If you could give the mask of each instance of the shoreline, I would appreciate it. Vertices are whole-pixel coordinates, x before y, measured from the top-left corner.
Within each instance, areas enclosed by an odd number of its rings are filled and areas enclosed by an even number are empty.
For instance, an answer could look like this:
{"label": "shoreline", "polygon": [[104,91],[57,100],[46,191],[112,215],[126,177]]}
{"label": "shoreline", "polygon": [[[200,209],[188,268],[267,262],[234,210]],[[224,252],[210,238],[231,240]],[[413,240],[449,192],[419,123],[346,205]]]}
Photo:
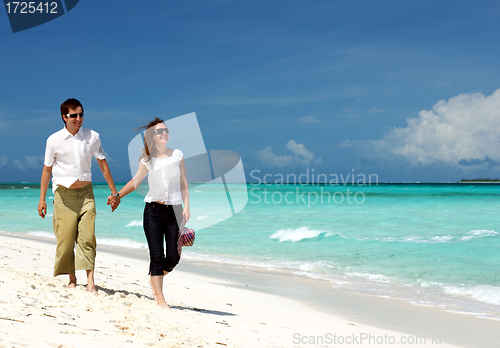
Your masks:
{"label": "shoreline", "polygon": [[[314,313],[316,317],[326,317],[328,322],[339,321],[346,323],[356,328],[367,327],[370,332],[395,332],[400,334],[424,337],[428,345],[434,339],[439,339],[442,347],[448,344],[463,347],[496,347],[500,341],[500,335],[497,331],[499,321],[478,318],[470,315],[449,312],[439,308],[412,304],[401,300],[369,295],[355,294],[335,289],[326,281],[312,279],[279,271],[267,270],[241,266],[225,265],[203,261],[181,260],[175,271],[167,277],[174,279],[178,275],[184,279],[205,277],[220,288],[230,288],[237,291],[256,293],[298,303]],[[100,284],[101,272],[97,272],[100,267],[100,256],[117,257],[140,261],[147,265],[148,259],[147,250],[139,250],[123,248],[99,246],[96,267],[96,284]],[[0,235],[2,237],[30,240],[36,243],[43,243],[49,246],[54,244],[55,240],[40,237],[16,235]],[[335,327],[324,322],[320,324],[315,323],[309,331],[312,336],[321,334],[319,328],[323,326],[323,332],[335,332]],[[51,267],[44,273],[51,276]],[[294,337],[289,336],[288,343],[292,343]],[[283,343],[277,346],[294,346]],[[143,278],[147,278],[146,271],[143,271]]]}
{"label": "shoreline", "polygon": [[[228,185],[245,185],[256,186],[260,185],[303,186],[350,186],[363,187],[391,185],[447,185],[470,184],[500,184],[500,181],[433,181],[409,181],[411,182],[400,181],[390,182],[392,181],[382,182],[370,182],[359,184],[345,181],[345,182],[330,183],[328,182],[295,182],[297,183],[266,182],[262,181],[261,183],[255,182],[228,183]],[[39,182],[0,182],[0,186],[16,185],[20,186],[25,185],[33,186],[37,188],[41,187]],[[107,182],[93,182],[93,186],[107,186]],[[200,184],[207,185],[220,185],[220,183],[192,183],[196,185]],[[116,182],[116,186],[123,186],[128,182]],[[49,190],[52,186],[51,182],[49,185]],[[50,194],[50,189],[47,193]]]}

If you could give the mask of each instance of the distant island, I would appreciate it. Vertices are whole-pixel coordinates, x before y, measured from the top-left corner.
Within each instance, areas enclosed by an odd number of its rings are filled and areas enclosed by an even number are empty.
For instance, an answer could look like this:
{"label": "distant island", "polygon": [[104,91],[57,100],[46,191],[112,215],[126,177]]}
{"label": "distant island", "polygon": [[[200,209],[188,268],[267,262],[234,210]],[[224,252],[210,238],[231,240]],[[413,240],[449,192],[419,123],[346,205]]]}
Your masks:
{"label": "distant island", "polygon": [[484,178],[479,178],[477,179],[463,179],[458,182],[461,183],[500,183],[500,179],[498,178],[494,179]]}

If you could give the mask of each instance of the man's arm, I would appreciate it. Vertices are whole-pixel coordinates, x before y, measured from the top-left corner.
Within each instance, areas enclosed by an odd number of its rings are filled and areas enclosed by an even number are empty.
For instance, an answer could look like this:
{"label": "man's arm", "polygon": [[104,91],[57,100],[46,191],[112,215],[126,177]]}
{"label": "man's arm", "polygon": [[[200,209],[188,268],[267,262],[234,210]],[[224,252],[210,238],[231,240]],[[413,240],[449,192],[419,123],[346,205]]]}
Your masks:
{"label": "man's arm", "polygon": [[41,217],[44,218],[47,213],[47,210],[46,199],[45,199],[52,173],[52,166],[48,167],[49,166],[44,166],[42,172],[40,190],[40,197],[38,207],[38,212]]}
{"label": "man's arm", "polygon": [[[113,178],[108,165],[106,159],[102,159],[102,160],[97,159],[98,164],[103,175],[112,193],[112,194],[116,194],[117,192],[113,179]],[[116,209],[120,202],[120,198],[119,197],[115,197],[115,201],[116,203],[111,205],[113,211]],[[108,200],[108,204],[110,204],[109,202]]]}

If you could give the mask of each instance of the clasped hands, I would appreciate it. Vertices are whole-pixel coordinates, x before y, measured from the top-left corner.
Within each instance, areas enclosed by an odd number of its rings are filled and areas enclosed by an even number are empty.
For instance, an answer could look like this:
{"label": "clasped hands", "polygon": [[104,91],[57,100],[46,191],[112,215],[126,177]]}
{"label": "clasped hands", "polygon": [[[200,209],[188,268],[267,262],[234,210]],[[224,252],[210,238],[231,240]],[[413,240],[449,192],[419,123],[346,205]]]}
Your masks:
{"label": "clasped hands", "polygon": [[120,203],[120,197],[115,197],[117,196],[109,195],[108,198],[107,205],[110,205],[112,210],[112,212],[117,208]]}

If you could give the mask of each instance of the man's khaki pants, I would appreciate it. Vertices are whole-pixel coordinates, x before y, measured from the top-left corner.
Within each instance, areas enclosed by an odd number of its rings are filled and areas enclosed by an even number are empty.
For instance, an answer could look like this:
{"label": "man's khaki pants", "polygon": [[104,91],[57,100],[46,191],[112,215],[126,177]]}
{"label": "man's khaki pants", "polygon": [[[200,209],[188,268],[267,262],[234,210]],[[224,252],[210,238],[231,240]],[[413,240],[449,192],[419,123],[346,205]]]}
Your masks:
{"label": "man's khaki pants", "polygon": [[[70,189],[60,186],[55,190],[54,199],[53,228],[57,241],[56,256],[54,270],[54,276],[65,274],[74,274],[75,270],[94,270],[94,266],[96,253],[95,220],[96,215],[95,202],[92,185],[91,184],[79,189]],[[76,258],[74,251],[76,242]]]}

